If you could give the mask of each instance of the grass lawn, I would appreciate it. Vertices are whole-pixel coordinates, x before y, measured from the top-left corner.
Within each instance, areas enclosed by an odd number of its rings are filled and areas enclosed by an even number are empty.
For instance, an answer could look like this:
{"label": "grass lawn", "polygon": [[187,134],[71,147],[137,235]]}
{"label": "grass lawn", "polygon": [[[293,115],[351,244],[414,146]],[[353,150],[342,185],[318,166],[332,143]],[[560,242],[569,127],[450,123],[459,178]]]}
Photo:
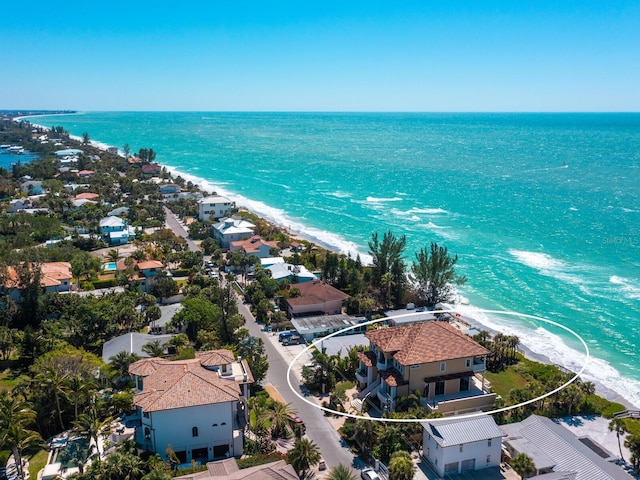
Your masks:
{"label": "grass lawn", "polygon": [[29,468],[30,478],[37,478],[37,474],[43,469],[46,464],[48,456],[48,451],[44,449],[41,449],[32,454],[31,452],[26,456],[29,460]]}
{"label": "grass lawn", "polygon": [[509,367],[505,370],[498,373],[486,372],[486,377],[491,383],[493,391],[504,398],[508,398],[511,390],[518,388],[522,388],[526,386],[528,382],[524,377],[515,371],[513,367]]}
{"label": "grass lawn", "polygon": [[8,369],[0,372],[0,390],[9,390],[13,389],[19,380],[19,376],[15,375],[17,374]]}

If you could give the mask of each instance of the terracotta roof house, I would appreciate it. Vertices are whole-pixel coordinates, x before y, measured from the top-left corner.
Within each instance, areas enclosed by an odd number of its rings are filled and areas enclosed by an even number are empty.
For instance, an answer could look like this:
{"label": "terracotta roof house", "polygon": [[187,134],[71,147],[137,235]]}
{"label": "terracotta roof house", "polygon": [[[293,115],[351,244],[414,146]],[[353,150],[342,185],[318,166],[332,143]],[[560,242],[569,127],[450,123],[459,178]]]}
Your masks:
{"label": "terracotta roof house", "polygon": [[287,299],[288,307],[288,311],[291,316],[314,314],[341,314],[343,302],[349,297],[349,295],[327,284],[320,280],[312,280],[304,283],[295,284],[294,288],[297,288],[300,292],[300,296]]}
{"label": "terracotta roof house", "polygon": [[96,172],[89,170],[82,170],[78,172],[78,176],[81,178],[85,178],[90,177]]}
{"label": "terracotta roof house", "polygon": [[233,457],[228,459],[207,463],[207,470],[200,472],[177,477],[175,479],[186,480],[205,480],[210,479],[241,480],[298,480],[299,478],[292,466],[283,460],[247,468],[240,469],[237,462]]}
{"label": "terracotta roof house", "polygon": [[94,201],[99,199],[99,194],[87,192],[86,192],[76,195],[75,198],[77,200],[90,200]]}
{"label": "terracotta roof house", "polygon": [[272,256],[270,253],[271,249],[278,249],[277,243],[273,241],[265,241],[260,235],[254,235],[247,239],[230,242],[230,251],[235,252],[242,252],[248,255],[252,255],[261,258],[267,258]]}
{"label": "terracotta roof house", "polygon": [[[68,262],[50,262],[41,264],[40,268],[41,272],[40,283],[43,292],[48,293],[53,293],[66,292],[70,291],[72,282],[71,264]],[[21,286],[18,272],[11,266],[7,266],[6,273],[2,281],[2,288],[14,301],[19,301]]]}
{"label": "terracotta roof house", "polygon": [[142,359],[132,364],[128,370],[136,382],[137,392],[134,398],[141,424],[136,430],[136,441],[143,449],[156,453],[167,460],[166,450],[169,443],[182,464],[194,460],[203,462],[230,457],[241,457],[243,450],[243,429],[247,421],[246,401],[253,378],[246,361],[239,358],[234,358],[232,352],[221,350],[197,353],[194,359],[172,361],[158,358]]}
{"label": "terracotta roof house", "polygon": [[150,176],[157,175],[161,174],[162,170],[162,168],[159,164],[155,163],[149,163],[151,164],[146,164],[141,167],[142,174],[145,175]]}
{"label": "terracotta roof house", "polygon": [[488,351],[474,340],[446,322],[430,321],[394,327],[385,327],[365,333],[370,343],[370,351],[359,353],[360,365],[355,377],[360,383],[360,398],[364,399],[370,394],[376,395],[382,408],[391,411],[395,410],[397,399],[416,391],[422,392],[421,403],[431,412],[437,412],[448,415],[488,409],[494,404],[496,395],[489,392],[484,376]]}

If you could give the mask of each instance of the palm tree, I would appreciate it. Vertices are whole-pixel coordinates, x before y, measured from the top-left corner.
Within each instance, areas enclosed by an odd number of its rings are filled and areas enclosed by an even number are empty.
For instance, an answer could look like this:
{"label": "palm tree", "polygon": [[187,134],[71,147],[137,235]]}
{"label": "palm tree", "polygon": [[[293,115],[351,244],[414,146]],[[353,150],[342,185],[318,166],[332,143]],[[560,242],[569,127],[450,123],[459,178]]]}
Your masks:
{"label": "palm tree", "polygon": [[537,472],[534,462],[529,456],[524,453],[519,453],[516,457],[512,458],[510,463],[513,470],[520,475],[523,480],[527,475]]}
{"label": "palm tree", "polygon": [[624,445],[630,450],[631,454],[631,463],[636,473],[640,472],[640,435],[630,435],[625,441]]}
{"label": "palm tree", "polygon": [[297,440],[293,448],[288,452],[287,461],[291,464],[298,475],[302,477],[306,473],[309,468],[318,464],[321,458],[320,452],[318,446],[313,442],[305,438],[302,438]]}
{"label": "palm tree", "polygon": [[129,366],[139,359],[138,355],[122,351],[109,359],[110,361],[109,366],[112,373],[112,378],[116,384],[124,383],[130,379],[129,372]]}
{"label": "palm tree", "polygon": [[351,468],[343,464],[339,464],[331,469],[328,474],[327,480],[356,480],[357,477]]}
{"label": "palm tree", "polygon": [[96,450],[98,461],[100,461],[101,455],[99,444],[99,437],[107,435],[110,431],[113,418],[111,417],[101,418],[97,406],[94,404],[79,416],[78,420],[74,421],[74,430],[81,436],[86,439],[88,444],[93,440]]}
{"label": "palm tree", "polygon": [[110,249],[107,253],[107,258],[110,262],[117,263],[120,259],[121,257],[118,250],[116,249]]}
{"label": "palm tree", "polygon": [[608,426],[609,431],[615,431],[617,438],[620,454],[621,459],[624,461],[623,453],[621,447],[621,443],[620,439],[622,434],[623,436],[626,432],[626,426],[624,420],[621,418],[613,418],[610,422]]}
{"label": "palm tree", "polygon": [[378,434],[379,430],[377,422],[370,420],[358,419],[354,426],[354,438],[361,446],[365,452],[370,451],[374,447]]}
{"label": "palm tree", "polygon": [[403,450],[392,453],[388,469],[389,471],[389,480],[409,480],[413,479],[415,469],[413,461],[409,453]]}
{"label": "palm tree", "polygon": [[128,159],[130,154],[130,146],[128,143],[123,146],[123,151],[125,155],[125,159]]}
{"label": "palm tree", "polygon": [[577,385],[571,384],[563,391],[563,401],[567,404],[568,408],[568,415],[572,414],[573,407],[577,406],[583,401],[584,395],[582,391]]}
{"label": "palm tree", "polygon": [[42,438],[38,432],[26,428],[35,422],[36,412],[31,409],[26,402],[20,400],[18,396],[9,391],[0,391],[0,449],[9,449],[13,454],[18,474],[18,478],[23,479],[24,475],[22,467],[22,454],[25,449],[42,444]]}
{"label": "palm tree", "polygon": [[37,378],[46,390],[53,394],[61,430],[65,430],[62,413],[61,402],[61,397],[66,398],[69,374],[51,366],[48,366]]}
{"label": "palm tree", "polygon": [[285,404],[275,401],[271,407],[271,433],[274,438],[282,437],[286,435],[286,427],[295,423],[293,416],[293,412],[289,404]]}
{"label": "palm tree", "polygon": [[164,346],[159,340],[155,340],[146,344],[142,347],[142,351],[147,354],[151,357],[163,357],[165,350]]}
{"label": "palm tree", "polygon": [[97,388],[96,384],[91,380],[86,379],[85,377],[78,373],[74,373],[67,379],[67,387],[68,395],[73,402],[74,406],[74,419],[77,420],[78,416],[79,405],[82,400],[87,398],[89,393],[93,391]]}

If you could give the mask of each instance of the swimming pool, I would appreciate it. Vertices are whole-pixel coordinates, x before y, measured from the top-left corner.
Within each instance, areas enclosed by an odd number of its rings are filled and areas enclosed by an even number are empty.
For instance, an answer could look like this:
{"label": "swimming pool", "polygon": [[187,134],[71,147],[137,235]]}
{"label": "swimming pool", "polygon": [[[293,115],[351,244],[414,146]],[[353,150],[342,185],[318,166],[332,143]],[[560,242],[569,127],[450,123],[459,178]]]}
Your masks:
{"label": "swimming pool", "polygon": [[105,271],[113,271],[117,270],[117,263],[111,262],[109,263],[105,263],[102,265],[102,269]]}

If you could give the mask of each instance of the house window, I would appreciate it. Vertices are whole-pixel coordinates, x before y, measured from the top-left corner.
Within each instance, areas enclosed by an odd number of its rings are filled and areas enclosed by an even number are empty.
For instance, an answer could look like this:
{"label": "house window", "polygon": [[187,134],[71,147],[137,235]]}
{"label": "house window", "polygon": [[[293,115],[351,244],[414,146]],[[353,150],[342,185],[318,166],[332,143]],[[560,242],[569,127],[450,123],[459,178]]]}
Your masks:
{"label": "house window", "polygon": [[445,391],[445,382],[443,381],[438,381],[437,383],[436,381],[435,394],[436,395],[443,395]]}
{"label": "house window", "polygon": [[440,365],[440,372],[445,372],[446,368],[446,362],[441,362]]}
{"label": "house window", "polygon": [[492,439],[488,439],[488,447],[491,447],[492,445]]}
{"label": "house window", "polygon": [[416,365],[411,365],[410,369],[416,369],[420,368],[420,365],[418,364]]}
{"label": "house window", "polygon": [[193,437],[197,437],[198,435],[198,427],[195,427],[195,425],[192,429],[192,435]]}
{"label": "house window", "polygon": [[471,365],[471,359],[466,359],[466,366],[468,369]]}
{"label": "house window", "polygon": [[459,452],[462,453],[463,451],[463,447],[462,443],[459,447]]}
{"label": "house window", "polygon": [[487,455],[486,459],[486,463],[490,463],[491,461],[491,455]]}
{"label": "house window", "polygon": [[430,384],[426,383],[423,392],[423,397],[428,398],[429,396],[429,388]]}
{"label": "house window", "polygon": [[150,440],[151,436],[150,432],[150,428],[149,427],[145,427],[144,430],[144,435],[146,440]]}

